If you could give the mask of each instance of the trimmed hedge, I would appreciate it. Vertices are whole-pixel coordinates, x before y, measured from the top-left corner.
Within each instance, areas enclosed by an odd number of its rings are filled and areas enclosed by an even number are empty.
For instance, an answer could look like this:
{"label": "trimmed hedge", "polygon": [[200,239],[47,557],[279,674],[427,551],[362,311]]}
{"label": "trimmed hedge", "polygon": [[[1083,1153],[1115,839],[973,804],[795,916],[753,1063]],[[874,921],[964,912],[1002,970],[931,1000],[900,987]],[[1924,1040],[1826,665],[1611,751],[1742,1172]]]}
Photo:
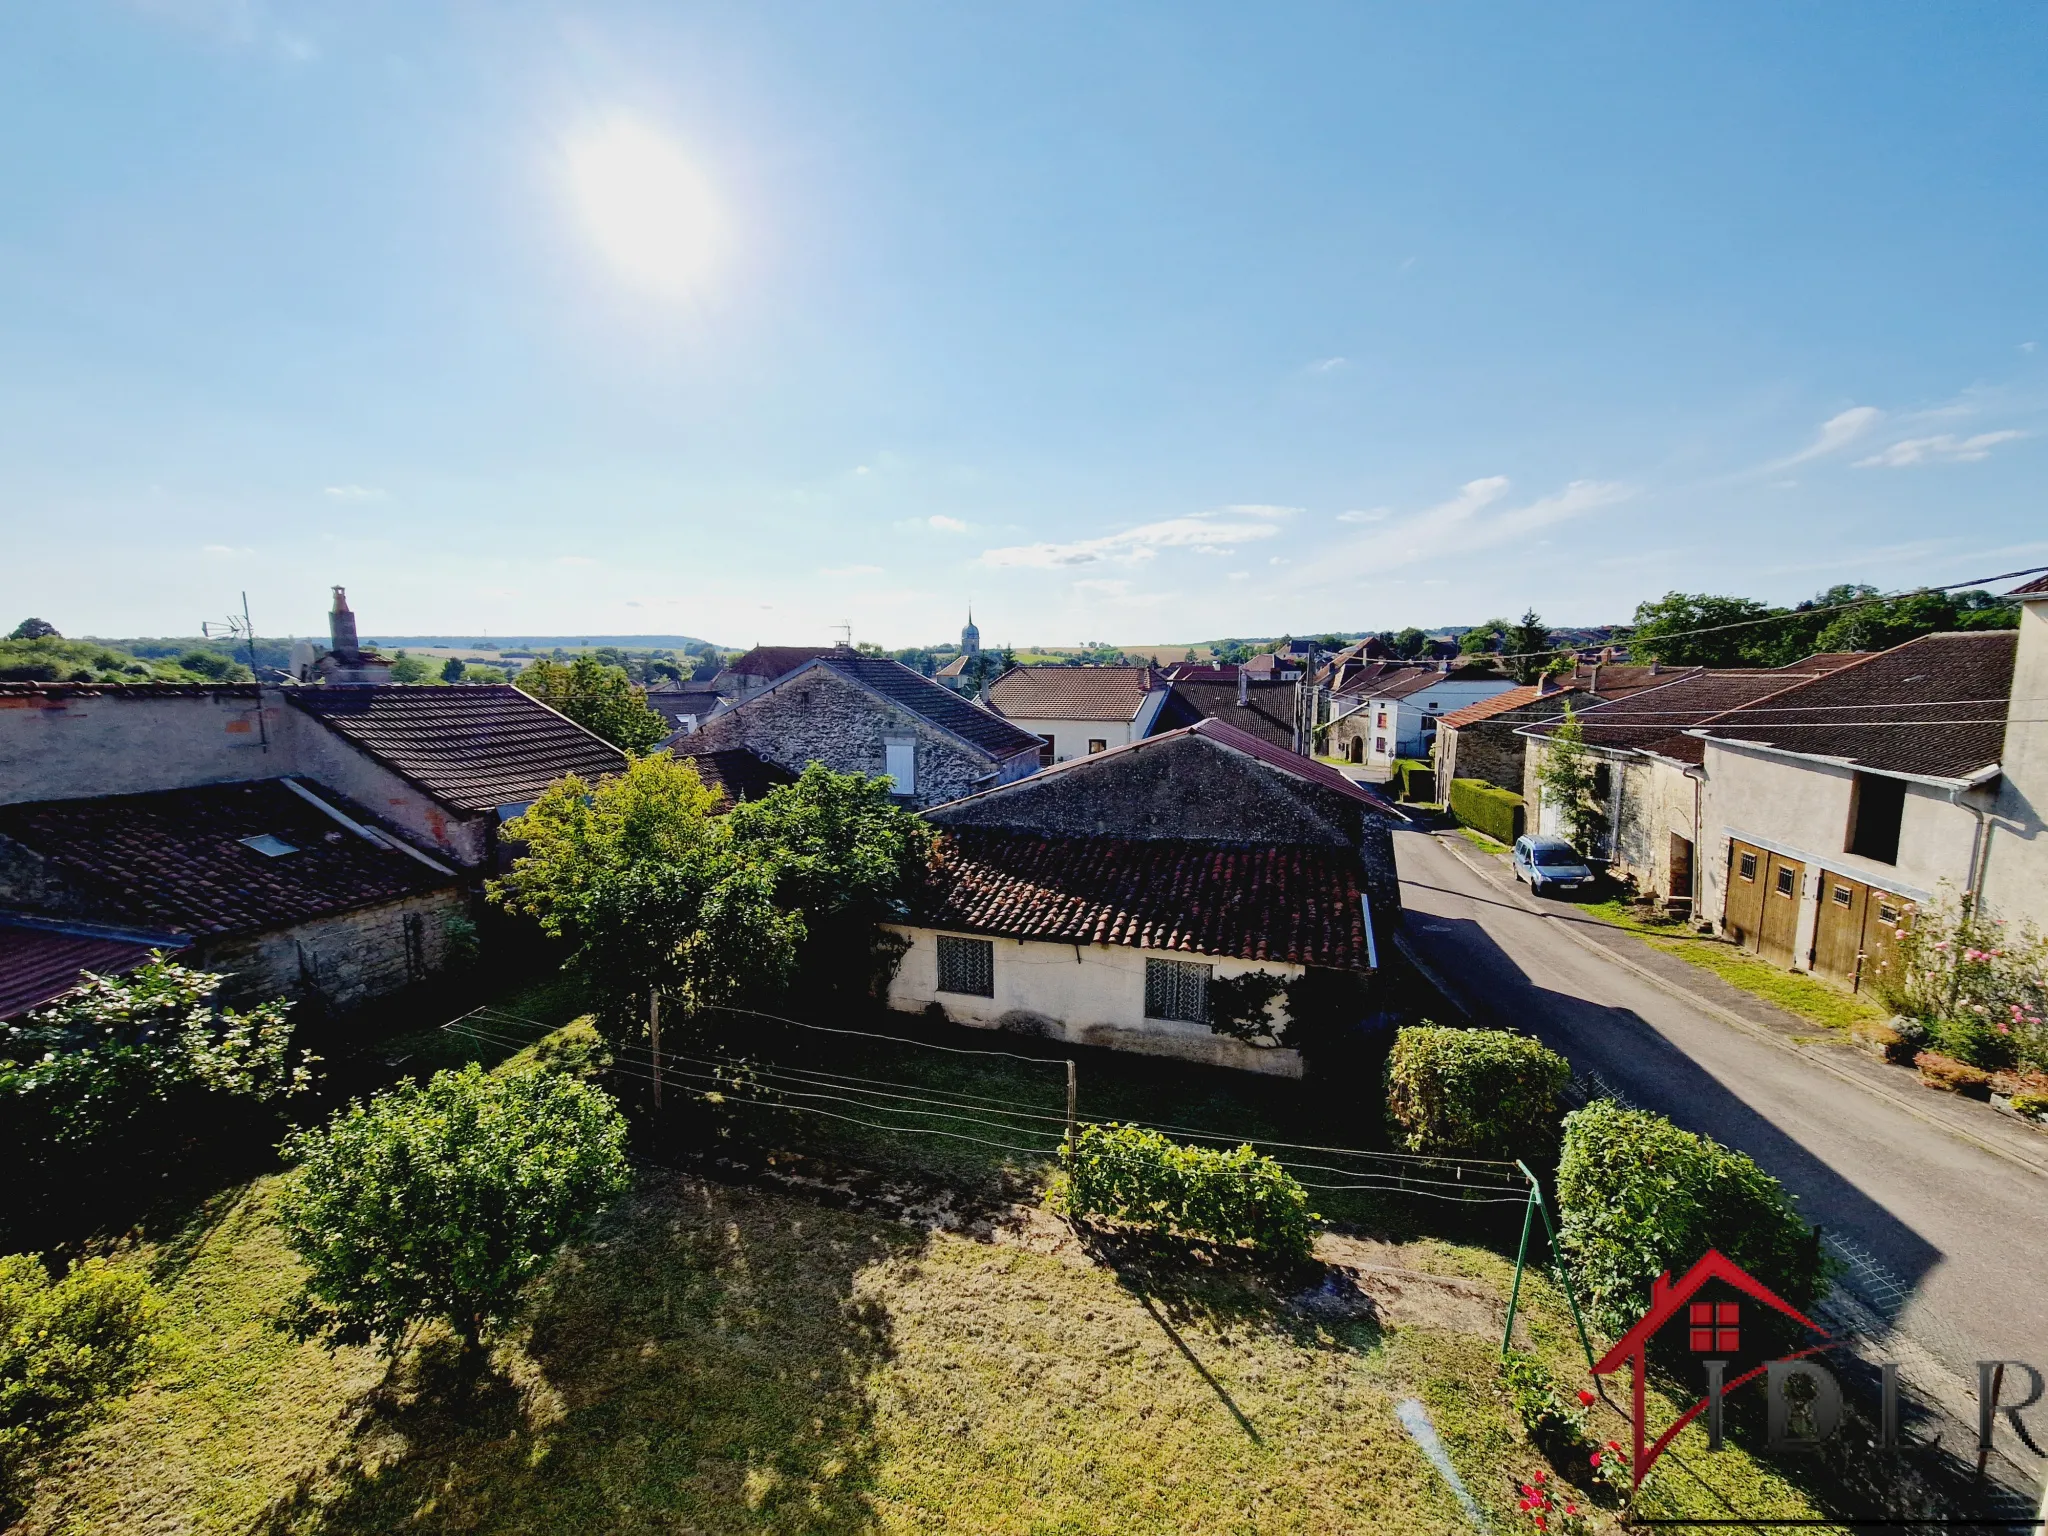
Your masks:
{"label": "trimmed hedge", "polygon": [[1534,1039],[1507,1031],[1460,1029],[1425,1024],[1400,1030],[1389,1058],[1386,1073],[1388,1116],[1397,1142],[1407,1150],[1425,1155],[1534,1160],[1556,1147],[1561,1119],[1556,1097],[1570,1079],[1570,1068],[1563,1058]]}
{"label": "trimmed hedge", "polygon": [[1448,804],[1456,821],[1506,844],[1514,843],[1525,832],[1525,802],[1522,796],[1475,778],[1456,778],[1451,781]]}
{"label": "trimmed hedge", "polygon": [[1404,802],[1432,802],[1435,797],[1435,778],[1432,765],[1426,760],[1399,758],[1393,763],[1394,777],[1398,799]]}
{"label": "trimmed hedge", "polygon": [[1615,1335],[1626,1331],[1648,1306],[1652,1281],[1664,1270],[1678,1276],[1714,1247],[1797,1308],[1806,1309],[1825,1288],[1831,1267],[1782,1186],[1747,1156],[1685,1130],[1656,1114],[1599,1099],[1567,1117],[1557,1179],[1561,1243],[1592,1299],[1593,1314]]}
{"label": "trimmed hedge", "polygon": [[1276,1162],[1244,1145],[1228,1152],[1179,1144],[1157,1132],[1130,1125],[1088,1125],[1081,1130],[1068,1161],[1064,1203],[1071,1216],[1098,1216],[1227,1243],[1242,1243],[1295,1261],[1310,1255],[1318,1216],[1309,1209],[1307,1191]]}

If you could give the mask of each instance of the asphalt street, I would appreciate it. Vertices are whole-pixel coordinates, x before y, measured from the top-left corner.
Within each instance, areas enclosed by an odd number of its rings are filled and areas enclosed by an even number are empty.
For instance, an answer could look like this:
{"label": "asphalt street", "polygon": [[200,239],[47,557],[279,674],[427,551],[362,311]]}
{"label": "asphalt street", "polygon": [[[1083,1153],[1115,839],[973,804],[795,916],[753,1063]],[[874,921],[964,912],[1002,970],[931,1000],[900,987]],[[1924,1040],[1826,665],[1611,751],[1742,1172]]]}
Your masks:
{"label": "asphalt street", "polygon": [[1523,889],[1487,878],[1429,833],[1403,830],[1395,839],[1406,909],[1405,940],[1476,1021],[1533,1033],[1628,1100],[1750,1155],[1797,1196],[1804,1216],[1878,1261],[1846,1282],[1952,1370],[1973,1374],[1974,1359],[2022,1359],[2048,1370],[2048,1179],[1957,1137],[1668,991],[1608,958],[1571,941],[1561,924],[1594,921],[1548,899],[1531,913]]}

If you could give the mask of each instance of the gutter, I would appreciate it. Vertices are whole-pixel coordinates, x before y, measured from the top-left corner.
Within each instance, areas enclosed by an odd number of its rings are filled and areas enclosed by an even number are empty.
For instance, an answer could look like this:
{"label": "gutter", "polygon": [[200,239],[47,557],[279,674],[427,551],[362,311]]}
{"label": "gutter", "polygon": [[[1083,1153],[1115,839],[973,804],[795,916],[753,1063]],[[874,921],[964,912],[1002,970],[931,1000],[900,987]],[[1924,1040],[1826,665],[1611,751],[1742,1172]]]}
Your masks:
{"label": "gutter", "polygon": [[1369,967],[1376,973],[1380,968],[1377,952],[1376,941],[1369,896],[1361,890],[1360,898]]}
{"label": "gutter", "polygon": [[452,879],[461,879],[459,872],[405,843],[355,821],[308,790],[292,778],[286,777],[277,781],[297,796],[359,837],[375,846],[405,854],[434,871]]}
{"label": "gutter", "polygon": [[10,910],[0,910],[0,928],[14,928],[73,937],[90,938],[133,943],[154,948],[177,949],[188,947],[193,941],[192,935],[133,929],[72,919],[44,917]]}
{"label": "gutter", "polygon": [[1853,759],[1801,752],[1743,738],[1713,734],[1710,728],[1687,728],[1683,734],[1726,747],[1748,750],[1805,763],[1819,763],[1877,776],[1925,785],[1955,794],[1984,785],[2001,776],[2003,765],[1995,761],[1962,777],[1927,775],[1871,767]]}

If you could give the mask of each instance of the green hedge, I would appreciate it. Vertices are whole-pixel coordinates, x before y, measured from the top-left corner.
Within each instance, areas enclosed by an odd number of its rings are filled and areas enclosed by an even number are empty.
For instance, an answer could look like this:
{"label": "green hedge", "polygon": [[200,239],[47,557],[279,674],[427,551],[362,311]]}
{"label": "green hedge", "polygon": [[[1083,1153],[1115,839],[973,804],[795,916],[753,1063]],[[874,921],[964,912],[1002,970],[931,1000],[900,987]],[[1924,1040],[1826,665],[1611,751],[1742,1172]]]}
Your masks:
{"label": "green hedge", "polygon": [[1156,1132],[1130,1125],[1090,1125],[1082,1129],[1068,1162],[1064,1201],[1069,1214],[1150,1225],[1184,1235],[1242,1244],[1297,1260],[1308,1258],[1319,1218],[1309,1209],[1306,1190],[1278,1164],[1244,1145],[1228,1152],[1179,1144]]}
{"label": "green hedge", "polygon": [[1659,1115],[1599,1099],[1566,1118],[1557,1182],[1561,1245],[1574,1263],[1601,1323],[1617,1334],[1633,1324],[1648,1305],[1652,1281],[1664,1270],[1678,1276],[1714,1247],[1792,1304],[1806,1309],[1826,1287],[1830,1266],[1782,1186],[1747,1156],[1676,1126]]}
{"label": "green hedge", "polygon": [[1521,795],[1474,778],[1456,778],[1451,781],[1448,804],[1456,820],[1503,843],[1511,844],[1525,832],[1525,802]]}
{"label": "green hedge", "polygon": [[1429,802],[1435,799],[1433,766],[1426,760],[1399,758],[1394,761],[1394,782],[1397,788],[1399,800],[1406,802]]}
{"label": "green hedge", "polygon": [[1506,1031],[1457,1029],[1426,1024],[1400,1030],[1389,1058],[1386,1073],[1389,1120],[1400,1146],[1425,1155],[1537,1160],[1557,1145],[1560,1114],[1556,1097],[1571,1077],[1567,1061],[1534,1039]]}

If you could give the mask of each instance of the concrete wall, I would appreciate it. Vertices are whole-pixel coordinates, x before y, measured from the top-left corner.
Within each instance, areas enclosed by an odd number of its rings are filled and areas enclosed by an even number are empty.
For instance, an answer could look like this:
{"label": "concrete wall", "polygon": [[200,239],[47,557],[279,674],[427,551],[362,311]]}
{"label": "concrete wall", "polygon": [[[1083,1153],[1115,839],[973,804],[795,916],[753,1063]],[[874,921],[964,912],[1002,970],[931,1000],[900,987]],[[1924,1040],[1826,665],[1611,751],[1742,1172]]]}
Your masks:
{"label": "concrete wall", "polygon": [[952,1021],[981,1028],[1013,1030],[1046,1038],[1288,1077],[1302,1076],[1301,1055],[1292,1049],[1252,1047],[1197,1024],[1144,1017],[1145,960],[1149,957],[1213,964],[1217,978],[1261,972],[1292,978],[1303,973],[1299,966],[1140,950],[1121,946],[1058,944],[995,937],[992,999],[937,991],[937,930],[890,925],[890,930],[912,941],[888,993],[891,1007],[916,1012],[936,1001]]}
{"label": "concrete wall", "polygon": [[[198,941],[176,955],[181,964],[228,974],[219,996],[230,1005],[243,1006],[282,995],[341,1011],[396,991],[444,967],[448,957],[448,918],[467,914],[468,902],[462,890],[452,888],[327,916],[287,928],[255,935]],[[418,954],[408,953],[407,917],[418,919]],[[415,959],[423,965],[415,975]]]}
{"label": "concrete wall", "polygon": [[1983,895],[1988,908],[2010,921],[2027,923],[2048,934],[2048,808],[2048,596],[2024,601],[2002,759],[2003,772],[1982,857]]}
{"label": "concrete wall", "polygon": [[1853,778],[1849,768],[1763,753],[1740,743],[1712,740],[1706,746],[1699,857],[1703,892],[1700,915],[1720,925],[1724,914],[1731,837],[1802,860],[1806,865],[1795,954],[1804,962],[1811,952],[1818,910],[1818,874],[1823,868],[1920,901],[1938,895],[1944,885],[1958,896],[1973,884],[1978,828],[1975,807],[1989,806],[1993,791],[1965,792],[1960,802],[1934,786],[1909,783],[1902,814],[1898,860],[1887,864],[1846,852]]}
{"label": "concrete wall", "polygon": [[893,737],[915,741],[917,788],[908,803],[921,809],[1028,776],[1039,767],[1035,749],[998,764],[916,714],[875,695],[825,665],[817,665],[788,677],[779,686],[705,722],[692,739],[693,751],[744,747],[797,773],[814,760],[835,771],[880,775],[885,772],[885,742]]}
{"label": "concrete wall", "polygon": [[489,853],[492,818],[457,815],[287,702],[279,688],[249,686],[159,694],[136,692],[0,697],[0,804],[152,792],[300,774],[349,798],[465,866],[480,867]]}

